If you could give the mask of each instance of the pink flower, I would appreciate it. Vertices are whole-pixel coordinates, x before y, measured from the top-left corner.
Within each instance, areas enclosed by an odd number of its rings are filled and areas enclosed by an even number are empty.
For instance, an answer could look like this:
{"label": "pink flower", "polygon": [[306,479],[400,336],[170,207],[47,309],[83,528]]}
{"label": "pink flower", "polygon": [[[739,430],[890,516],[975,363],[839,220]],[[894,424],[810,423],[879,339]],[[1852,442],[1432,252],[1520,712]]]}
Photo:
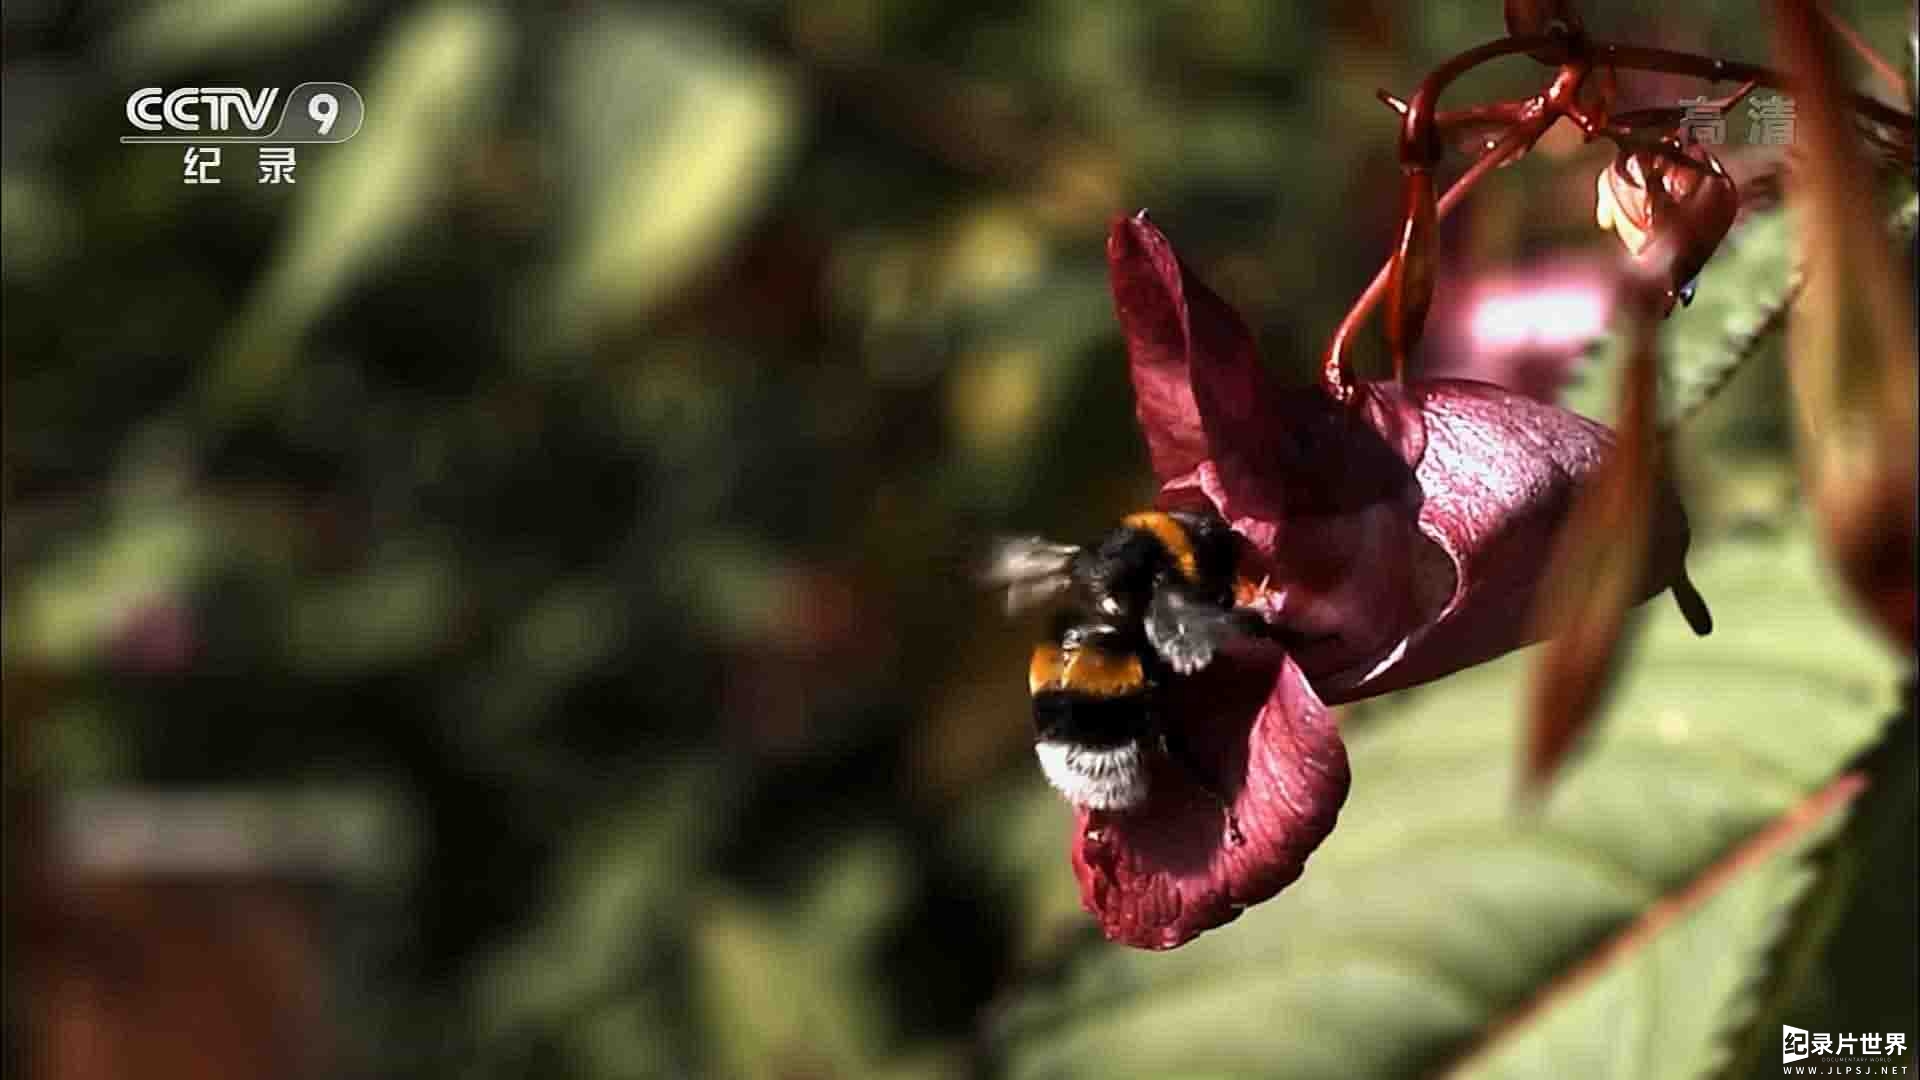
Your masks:
{"label": "pink flower", "polygon": [[194,612],[183,600],[168,594],[148,597],[129,607],[121,616],[107,642],[107,654],[113,666],[124,673],[148,676],[170,676],[185,673],[199,650],[200,640]]}
{"label": "pink flower", "polygon": [[[1211,509],[1229,521],[1242,540],[1240,603],[1263,613],[1294,649],[1249,645],[1170,689],[1163,719],[1181,733],[1230,805],[1242,836],[1231,837],[1217,806],[1170,765],[1146,805],[1124,814],[1084,811],[1072,852],[1084,904],[1115,941],[1146,948],[1174,948],[1272,895],[1299,876],[1307,857],[1330,832],[1349,785],[1345,752],[1329,705],[1428,681],[1528,644],[1532,599],[1559,522],[1612,443],[1609,429],[1564,410],[1488,384],[1459,380],[1359,384],[1345,405],[1316,386],[1295,389],[1272,386],[1239,316],[1180,262],[1165,236],[1141,215],[1115,222],[1107,250],[1116,309],[1127,342],[1137,413],[1161,487],[1162,507]],[[1685,517],[1671,491],[1664,492],[1643,596],[1655,595],[1678,577],[1687,543]]]}
{"label": "pink flower", "polygon": [[1492,383],[1544,402],[1558,401],[1591,346],[1606,336],[1616,308],[1617,274],[1612,260],[1591,254],[1531,261],[1523,265],[1478,272],[1462,265],[1451,278],[1444,270],[1424,337],[1419,373],[1428,378],[1467,379]]}

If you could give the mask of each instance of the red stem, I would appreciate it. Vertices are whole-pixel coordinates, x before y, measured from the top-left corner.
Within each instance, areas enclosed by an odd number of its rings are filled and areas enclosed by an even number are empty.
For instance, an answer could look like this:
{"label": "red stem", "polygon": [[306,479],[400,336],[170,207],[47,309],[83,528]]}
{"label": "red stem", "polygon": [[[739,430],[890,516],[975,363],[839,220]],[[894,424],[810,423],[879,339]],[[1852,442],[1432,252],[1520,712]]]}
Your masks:
{"label": "red stem", "polygon": [[[1443,218],[1488,171],[1525,152],[1561,115],[1573,118],[1587,136],[1624,137],[1653,117],[1654,109],[1607,121],[1604,99],[1599,112],[1584,107],[1576,100],[1582,80],[1593,68],[1654,71],[1716,81],[1740,80],[1746,83],[1729,98],[1734,102],[1760,84],[1797,93],[1794,78],[1765,66],[1669,50],[1554,35],[1499,38],[1456,55],[1429,74],[1412,97],[1404,102],[1382,91],[1380,98],[1402,116],[1400,153],[1403,169],[1411,173],[1429,170],[1442,154],[1436,129],[1480,119],[1515,118],[1507,134],[1451,186],[1437,203],[1435,219]],[[1521,103],[1502,103],[1440,113],[1434,104],[1446,86],[1470,69],[1491,60],[1523,52],[1555,58],[1562,66],[1548,90]],[[1324,390],[1340,402],[1350,399],[1353,389],[1345,355],[1346,343],[1386,293],[1401,255],[1395,252],[1337,325],[1323,358],[1320,380]],[[1893,129],[1910,157],[1914,118],[1865,95],[1850,92],[1845,99],[1856,112]],[[1402,344],[1417,340],[1419,327],[1400,327],[1390,336]],[[1397,348],[1395,358],[1396,377],[1402,376],[1405,358]]]}
{"label": "red stem", "polygon": [[[1553,45],[1558,39],[1550,35],[1530,35],[1493,41],[1458,55],[1429,74],[1409,101],[1403,120],[1400,154],[1403,171],[1403,238],[1390,263],[1389,282],[1390,298],[1387,330],[1396,381],[1403,381],[1410,354],[1421,338],[1433,287],[1437,214],[1432,206],[1432,170],[1443,152],[1435,129],[1436,101],[1450,83],[1474,67],[1501,57]],[[1578,57],[1564,65],[1547,91],[1526,103],[1522,117],[1537,108],[1550,124],[1554,115],[1574,113],[1580,86],[1591,66]],[[1594,123],[1583,114],[1577,117],[1591,139]]]}
{"label": "red stem", "polygon": [[[1481,125],[1509,125],[1522,119],[1527,106],[1525,101],[1501,101],[1474,105],[1457,109],[1439,110],[1435,115],[1434,123],[1440,130],[1445,131],[1464,126]],[[1404,117],[1408,110],[1408,102],[1381,89],[1376,96],[1400,117]]]}
{"label": "red stem", "polygon": [[[1489,172],[1526,153],[1573,101],[1588,69],[1583,64],[1570,64],[1563,67],[1547,90],[1516,105],[1516,121],[1492,148],[1478,159],[1438,198],[1434,219],[1443,220]],[[1339,402],[1351,398],[1352,388],[1345,351],[1351,337],[1384,296],[1392,278],[1396,259],[1390,257],[1336,328],[1323,358],[1320,379],[1323,389]],[[1446,81],[1455,78],[1473,64],[1461,64],[1458,57],[1426,80],[1404,114],[1412,125],[1417,103],[1425,116],[1437,119],[1431,104]],[[1510,38],[1473,51],[1481,56],[1477,62],[1541,47],[1543,38]],[[1403,126],[1403,161],[1408,128]],[[1403,365],[1403,358],[1396,358],[1396,367]],[[1421,138],[1421,131],[1414,131],[1413,138]]]}
{"label": "red stem", "polygon": [[[1798,94],[1797,80],[1782,72],[1764,66],[1656,48],[1601,42],[1589,42],[1580,52],[1595,64],[1689,76],[1714,81],[1742,80]],[[1851,108],[1876,122],[1911,133],[1914,118],[1869,96],[1850,92],[1844,97]]]}
{"label": "red stem", "polygon": [[[1322,385],[1335,399],[1344,401],[1352,394],[1344,354],[1347,341],[1385,295],[1392,268],[1390,260],[1384,264],[1338,326],[1326,351],[1321,374]],[[1488,173],[1522,154],[1546,130],[1543,124],[1538,132],[1532,130],[1536,122],[1526,125],[1517,125],[1506,133],[1493,148],[1477,159],[1439,198],[1436,207],[1436,218],[1443,220]]]}
{"label": "red stem", "polygon": [[1486,43],[1457,55],[1431,72],[1408,101],[1403,117],[1400,153],[1403,166],[1429,167],[1440,158],[1440,147],[1434,133],[1435,104],[1440,94],[1450,83],[1469,70],[1486,62],[1516,53],[1533,51],[1557,44],[1558,39],[1543,34],[1521,37],[1509,37]]}

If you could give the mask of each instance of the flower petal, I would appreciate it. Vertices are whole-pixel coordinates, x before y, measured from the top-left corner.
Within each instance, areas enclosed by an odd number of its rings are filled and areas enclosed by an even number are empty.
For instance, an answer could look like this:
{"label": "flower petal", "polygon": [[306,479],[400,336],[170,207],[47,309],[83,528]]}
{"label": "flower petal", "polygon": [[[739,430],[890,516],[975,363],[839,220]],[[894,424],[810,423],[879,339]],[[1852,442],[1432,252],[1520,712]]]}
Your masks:
{"label": "flower petal", "polygon": [[[1530,644],[1531,599],[1577,485],[1589,478],[1613,442],[1610,430],[1564,409],[1476,381],[1446,380],[1359,384],[1344,405],[1315,387],[1279,389],[1270,385],[1245,325],[1231,307],[1180,261],[1164,234],[1141,214],[1115,222],[1108,248],[1117,311],[1127,338],[1141,424],[1153,453],[1163,508],[1210,506],[1244,539],[1241,576],[1268,584],[1245,602],[1307,644],[1295,658],[1327,701],[1338,702],[1424,682]],[[1663,489],[1643,600],[1679,579],[1688,537],[1684,514],[1671,488]]]}
{"label": "flower petal", "polygon": [[[1166,237],[1142,215],[1116,221],[1108,244],[1115,305],[1126,336],[1139,416],[1163,487],[1163,506],[1210,504],[1246,538],[1255,554],[1246,570],[1281,584],[1265,601],[1269,618],[1303,636],[1327,638],[1307,666],[1346,666],[1373,657],[1434,612],[1451,586],[1444,558],[1417,529],[1417,488],[1410,462],[1418,460],[1424,438],[1419,410],[1395,389],[1363,385],[1346,405],[1313,386],[1279,391],[1268,382],[1247,329],[1234,310],[1178,259]],[[1431,582],[1436,566],[1447,579],[1438,595]]]}
{"label": "flower petal", "polygon": [[[1399,463],[1419,457],[1418,413],[1387,409],[1384,415],[1364,393],[1345,411],[1316,387],[1276,393],[1261,364],[1253,338],[1241,317],[1178,258],[1166,236],[1142,213],[1115,221],[1108,244],[1111,287],[1128,348],[1138,416],[1159,478],[1166,484],[1211,459],[1229,495],[1274,513],[1285,500],[1349,505],[1387,493],[1406,479]],[[1369,414],[1369,423],[1354,425],[1352,413]]]}
{"label": "flower petal", "polygon": [[[1114,221],[1108,244],[1110,280],[1117,315],[1127,344],[1138,419],[1147,440],[1155,472],[1163,481],[1187,473],[1213,453],[1189,366],[1194,355],[1218,359],[1218,368],[1237,384],[1215,393],[1214,407],[1236,398],[1254,410],[1268,399],[1252,336],[1235,311],[1185,269],[1164,235],[1141,213]],[[1234,416],[1231,408],[1212,417],[1215,428],[1236,423],[1260,430],[1262,416]]]}
{"label": "flower petal", "polygon": [[[1426,452],[1415,469],[1420,491],[1419,528],[1445,552],[1455,568],[1452,592],[1440,610],[1371,669],[1313,670],[1316,685],[1329,701],[1339,702],[1415,685],[1498,656],[1534,641],[1529,615],[1540,578],[1579,485],[1589,481],[1614,443],[1611,430],[1572,412],[1487,384],[1456,379],[1412,384],[1427,434]],[[1685,514],[1672,487],[1663,485],[1655,508],[1654,533],[1638,601],[1644,601],[1681,579],[1689,535]]]}
{"label": "flower petal", "polygon": [[1424,444],[1424,422],[1416,399],[1398,386],[1362,383],[1351,405],[1341,405],[1312,387],[1278,394],[1276,412],[1286,418],[1293,454],[1269,459],[1258,472],[1249,469],[1238,488],[1228,486],[1213,460],[1162,488],[1161,505],[1174,509],[1201,501],[1227,520],[1244,541],[1238,571],[1247,581],[1267,583],[1241,601],[1302,642],[1297,661],[1317,682],[1324,673],[1369,668],[1439,613],[1455,589],[1456,571],[1447,554],[1420,527],[1421,494],[1413,466]]}
{"label": "flower petal", "polygon": [[1125,814],[1083,811],[1071,854],[1083,902],[1111,940],[1136,947],[1167,950],[1236,918],[1244,908],[1270,898],[1300,875],[1308,856],[1330,832],[1349,789],[1348,763],[1336,721],[1291,658],[1252,658],[1243,653],[1224,656],[1204,673],[1170,688],[1166,722],[1178,726],[1194,760],[1231,806],[1242,837],[1230,840],[1222,810],[1183,768],[1156,754],[1147,804]]}

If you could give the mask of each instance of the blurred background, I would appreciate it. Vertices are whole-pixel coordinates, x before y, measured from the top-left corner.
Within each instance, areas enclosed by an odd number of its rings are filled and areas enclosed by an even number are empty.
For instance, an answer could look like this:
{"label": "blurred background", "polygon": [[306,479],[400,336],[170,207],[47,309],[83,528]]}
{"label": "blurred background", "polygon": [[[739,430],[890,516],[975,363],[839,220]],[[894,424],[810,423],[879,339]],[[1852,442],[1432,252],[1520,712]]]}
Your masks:
{"label": "blurred background", "polygon": [[[1066,858],[1071,818],[1032,766],[1023,670],[1034,627],[1008,623],[966,576],[980,542],[1002,530],[1085,538],[1152,498],[1102,262],[1107,221],[1142,205],[1253,325],[1275,370],[1301,377],[1392,244],[1398,195],[1393,123],[1375,88],[1407,93],[1431,65],[1504,30],[1489,0],[1411,4],[732,2],[521,5],[164,0],[137,4],[8,3],[4,15],[4,535],[9,1045],[29,1076],[829,1076],[1200,1072],[1400,1076],[1453,1062],[1593,948],[1887,738],[1901,671],[1828,590],[1796,498],[1777,350],[1762,355],[1684,429],[1679,460],[1700,535],[1696,568],[1723,632],[1695,644],[1663,602],[1648,620],[1615,711],[1541,826],[1505,814],[1524,658],[1348,711],[1356,787],[1345,818],[1296,890],[1173,956],[1126,954],[1089,933]],[[1703,911],[1587,1016],[1520,1037],[1589,1039],[1602,1057],[1516,1058],[1520,1076],[1631,1053],[1649,1076],[1726,1070],[1774,1024],[1915,1033],[1912,768],[1889,795],[1770,856],[1733,909]],[[1605,330],[1592,185],[1611,152],[1559,131],[1452,217],[1428,363],[1608,407],[1604,362],[1575,363]],[[184,184],[181,147],[120,145],[127,94],[141,86],[290,86],[346,80],[366,99],[366,125],[350,143],[300,147],[293,186],[256,184],[253,147],[228,147],[217,186]],[[1749,3],[1585,5],[1600,35],[1762,61],[1771,41]],[[1756,214],[1700,300],[1720,320],[1786,273],[1779,215]],[[1515,59],[1459,83],[1449,104],[1530,92],[1542,71]],[[1835,5],[1890,56],[1906,37],[1905,3]],[[1739,111],[1726,133],[1735,174],[1765,176],[1785,147],[1753,145]],[[1714,88],[1627,76],[1627,101],[1664,104]]]}

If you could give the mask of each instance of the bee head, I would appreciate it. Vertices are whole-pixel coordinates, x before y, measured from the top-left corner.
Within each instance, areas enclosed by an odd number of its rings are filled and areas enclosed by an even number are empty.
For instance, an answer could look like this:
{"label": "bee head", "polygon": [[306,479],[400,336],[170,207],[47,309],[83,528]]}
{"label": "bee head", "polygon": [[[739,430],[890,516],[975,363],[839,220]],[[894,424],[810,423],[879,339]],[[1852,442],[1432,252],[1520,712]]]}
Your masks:
{"label": "bee head", "polygon": [[1076,568],[1080,586],[1101,614],[1113,618],[1137,618],[1147,609],[1157,588],[1172,584],[1221,603],[1229,601],[1235,552],[1231,530],[1218,516],[1184,512],[1144,511],[1127,516],[1097,547],[1083,554]]}

